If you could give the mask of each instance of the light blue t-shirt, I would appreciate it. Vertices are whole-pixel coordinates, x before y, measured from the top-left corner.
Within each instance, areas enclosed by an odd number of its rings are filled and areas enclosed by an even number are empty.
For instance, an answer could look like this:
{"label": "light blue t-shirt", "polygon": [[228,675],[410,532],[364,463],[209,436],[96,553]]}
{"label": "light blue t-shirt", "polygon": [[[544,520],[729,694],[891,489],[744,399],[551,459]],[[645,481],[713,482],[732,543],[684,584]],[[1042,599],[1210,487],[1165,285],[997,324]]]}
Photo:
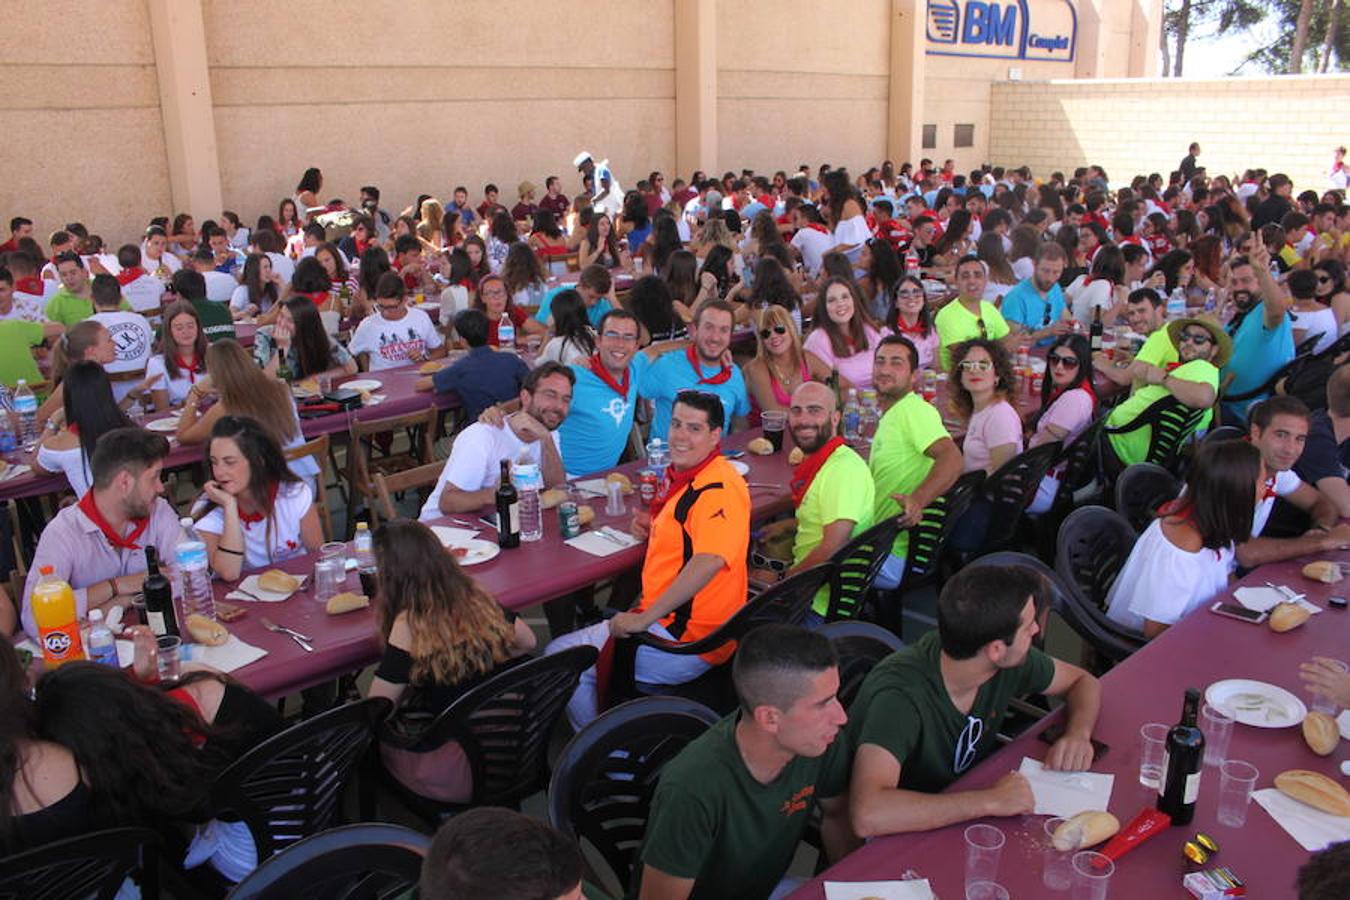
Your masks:
{"label": "light blue t-shirt", "polygon": [[[1048,322],[1052,323],[1057,321],[1064,315],[1065,301],[1062,289],[1058,283],[1054,284],[1044,299],[1030,279],[1024,279],[1005,295],[1000,310],[1005,320],[1011,323],[1015,322],[1031,330],[1038,330],[1046,326],[1046,309],[1048,303],[1049,309]],[[1053,338],[1043,338],[1037,345],[1053,343]]]}
{"label": "light blue t-shirt", "polygon": [[[563,290],[569,289],[575,289],[575,285],[565,285],[552,289],[543,295],[534,318],[539,322],[546,325],[552,325],[551,305],[554,297]],[[591,326],[598,329],[600,321],[603,317],[612,307],[606,297],[601,297],[587,311]]]}
{"label": "light blue t-shirt", "polygon": [[[1292,360],[1295,355],[1292,321],[1288,315],[1283,315],[1277,328],[1266,329],[1264,319],[1264,300],[1260,300],[1250,309],[1233,335],[1233,350],[1231,358],[1221,371],[1221,378],[1226,379],[1231,375],[1233,379],[1226,389],[1227,394],[1242,394],[1264,385],[1277,370]],[[1263,394],[1249,400],[1223,403],[1223,410],[1227,415],[1244,418],[1250,405],[1269,395]]]}
{"label": "light blue t-shirt", "polygon": [[576,377],[569,414],[559,429],[563,464],[568,476],[583,476],[613,468],[619,461],[631,431],[640,388],[651,364],[646,354],[639,352],[629,364],[629,386],[627,396],[622,398],[585,365],[570,366]]}
{"label": "light blue t-shirt", "polygon": [[[722,401],[725,419],[724,432],[729,430],[734,416],[749,416],[750,407],[746,385],[739,367],[732,365],[729,379],[721,384],[698,384],[698,378],[688,360],[685,350],[674,350],[664,354],[654,362],[643,377],[640,391],[641,397],[655,401],[650,436],[667,440],[674,399],[681,390],[697,389],[716,394]],[[716,369],[704,368],[704,378],[718,374]]]}
{"label": "light blue t-shirt", "polygon": [[747,220],[752,220],[758,213],[767,209],[765,205],[755,200],[740,209],[738,213],[741,218]]}

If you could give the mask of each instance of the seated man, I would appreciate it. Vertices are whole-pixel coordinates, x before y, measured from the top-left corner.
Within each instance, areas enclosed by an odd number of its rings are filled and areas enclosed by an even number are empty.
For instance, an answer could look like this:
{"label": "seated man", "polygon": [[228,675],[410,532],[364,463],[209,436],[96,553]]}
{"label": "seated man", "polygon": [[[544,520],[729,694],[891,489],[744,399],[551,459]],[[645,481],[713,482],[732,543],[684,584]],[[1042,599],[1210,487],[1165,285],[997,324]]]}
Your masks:
{"label": "seated man", "polygon": [[216,257],[209,247],[198,247],[189,255],[189,266],[202,275],[206,290],[206,300],[228,305],[239,282],[233,275],[224,273],[217,268]]}
{"label": "seated man", "polygon": [[[1227,397],[1258,390],[1283,366],[1294,358],[1293,327],[1288,312],[1292,301],[1271,276],[1269,270],[1270,255],[1259,234],[1254,234],[1252,253],[1247,257],[1234,257],[1229,263],[1228,296],[1237,310],[1226,328],[1232,340],[1232,350],[1226,365],[1220,364]],[[1223,409],[1225,419],[1241,420],[1251,402],[1265,398],[1263,394],[1249,400],[1224,402]]]}
{"label": "seated man", "polygon": [[100,323],[108,330],[115,352],[114,360],[104,366],[112,383],[114,397],[119,403],[131,393],[141,394],[147,386],[140,383],[144,377],[154,341],[154,331],[144,315],[122,309],[124,303],[116,277],[101,273],[92,279],[91,291],[95,313],[89,318]]}
{"label": "seated man", "polygon": [[682,900],[692,896],[718,898],[782,896],[784,876],[817,806],[822,810],[821,834],[827,856],[835,861],[850,848],[845,799],[850,753],[846,740],[837,739],[847,717],[836,696],[839,686],[838,662],[830,640],[819,634],[789,625],[766,625],[751,632],[742,642],[733,662],[733,678],[740,708],[684,748],[663,770],[654,797],[640,856],[640,897],[644,900]]}
{"label": "seated man", "polygon": [[990,788],[939,793],[997,747],[996,737],[1011,699],[1034,692],[1067,698],[1066,732],[1049,750],[1043,763],[1048,769],[1066,771],[1086,770],[1094,759],[1090,737],[1099,711],[1101,692],[1098,679],[1031,646],[1045,585],[1035,573],[1017,566],[966,567],[945,584],[938,601],[938,629],[882,661],[868,674],[853,705],[849,733],[855,753],[850,791],[850,811],[854,833],[863,838],[892,833],[928,830],[985,816],[1013,816],[1031,813],[1035,802],[1027,779],[1015,772],[1006,775]]}
{"label": "seated man", "polygon": [[[1106,421],[1107,428],[1122,426],[1131,422],[1155,402],[1169,395],[1191,409],[1207,409],[1214,404],[1219,384],[1219,369],[1228,361],[1232,346],[1227,335],[1214,320],[1201,318],[1185,318],[1170,322],[1166,330],[1177,349],[1180,365],[1164,368],[1136,360],[1132,365],[1146,383],[1111,411]],[[1126,466],[1145,460],[1151,437],[1151,427],[1146,425],[1127,432],[1108,435],[1110,445],[1120,463]],[[1198,430],[1205,428],[1210,417],[1206,412],[1197,426]]]}
{"label": "seated man", "polygon": [[190,302],[197,312],[202,332],[210,342],[228,338],[233,340],[236,336],[234,322],[228,305],[206,299],[206,284],[201,273],[192,268],[179,270],[173,274],[171,282],[173,291],[183,300]]}
{"label": "seated man", "polygon": [[[807,381],[797,388],[790,399],[787,422],[794,443],[806,456],[795,468],[790,484],[796,517],[777,521],[762,529],[766,537],[795,530],[791,567],[783,572],[757,570],[751,574],[758,581],[771,582],[827,561],[853,537],[869,528],[873,521],[873,482],[867,463],[837,434],[840,418],[835,393],[823,383]],[[816,594],[808,618],[808,628],[824,624],[830,590],[826,585]]]}
{"label": "seated man", "polygon": [[1347,476],[1350,472],[1350,365],[1342,364],[1333,372],[1326,385],[1327,407],[1312,414],[1307,441],[1302,454],[1295,466],[1296,473],[1306,482],[1314,486],[1335,505],[1339,518],[1350,518],[1350,486],[1347,482]]}
{"label": "seated man", "polygon": [[[679,394],[672,411],[670,436],[671,464],[650,511],[640,509],[634,514],[632,533],[648,541],[642,569],[642,596],[635,609],[617,614],[611,619],[553,639],[547,652],[555,652],[585,643],[601,648],[611,636],[618,639],[644,631],[671,641],[690,643],[713,633],[746,603],[748,586],[747,555],[751,505],[747,484],[719,451],[724,422],[722,403],[715,395],[693,389]],[[735,647],[725,646],[705,655],[671,655],[643,646],[636,654],[636,681],[646,685],[682,684],[729,660]],[[568,707],[569,719],[578,729],[597,716],[600,706],[595,668],[585,671]]]}
{"label": "seated man", "polygon": [[62,252],[55,260],[56,272],[61,282],[61,288],[48,300],[44,314],[48,320],[61,323],[68,328],[92,315],[93,311],[89,275],[79,254],[72,250]]}
{"label": "seated man", "polygon": [[[65,327],[59,323],[42,320],[40,314],[37,320],[32,320],[22,317],[7,317],[0,315],[0,384],[12,389],[16,386],[18,380],[23,379],[31,386],[45,379],[31,351],[50,340],[60,338],[65,331]],[[0,310],[4,310],[4,298],[13,282],[9,271],[0,267]],[[17,253],[10,256],[23,255]]]}
{"label": "seated man", "polygon": [[465,356],[431,376],[418,378],[415,386],[418,391],[434,390],[440,393],[458,393],[467,421],[476,421],[484,410],[495,403],[515,399],[530,369],[516,353],[498,351],[487,345],[489,321],[480,309],[466,309],[457,314],[454,321],[455,330],[470,349]]}
{"label": "seated man", "polygon": [[650,436],[667,440],[675,398],[687,389],[711,393],[719,398],[723,406],[721,421],[731,420],[732,430],[744,428],[750,409],[747,389],[741,371],[728,356],[734,323],[734,309],[727,301],[711,300],[699,306],[692,324],[694,346],[665,353],[649,367],[640,391],[641,397],[655,401]]}
{"label": "seated man", "polygon": [[38,265],[28,253],[21,251],[14,251],[4,255],[4,265],[10,272],[13,279],[15,301],[21,308],[34,307],[39,311],[39,318],[33,321],[40,321],[49,300],[55,295],[59,288],[58,282],[41,278],[38,273]]}
{"label": "seated man", "polygon": [[22,620],[25,632],[36,639],[37,630],[29,600],[44,568],[71,585],[75,592],[78,616],[85,618],[89,609],[131,605],[133,595],[141,593],[145,570],[144,546],[155,546],[161,559],[168,559],[181,535],[177,512],[162,498],[163,486],[160,477],[163,461],[169,452],[169,442],[161,435],[135,426],[108,431],[100,439],[90,462],[93,486],[78,503],[63,508],[43,530],[24,589]]}
{"label": "seated man", "polygon": [[14,275],[0,262],[0,321],[13,320],[35,323],[43,323],[42,304],[31,296],[21,296],[14,290]]}
{"label": "seated man", "polygon": [[1166,327],[1166,310],[1164,298],[1153,288],[1142,287],[1131,291],[1126,301],[1125,316],[1128,325],[1135,333],[1145,336],[1145,341],[1133,358],[1120,348],[1116,349],[1113,360],[1100,351],[1093,355],[1094,369],[1118,385],[1131,385],[1134,390],[1146,384],[1144,377],[1148,366],[1166,369],[1179,363],[1178,351]]}
{"label": "seated man", "polygon": [[1018,334],[1025,334],[1040,345],[1048,345],[1058,336],[1068,331],[1071,312],[1066,306],[1063,291],[1058,282],[1067,262],[1065,251],[1058,243],[1044,242],[1037,247],[1034,256],[1034,269],[1032,277],[1022,281],[1005,295],[999,312]]}
{"label": "seated man", "polygon": [[207,243],[212,252],[216,271],[229,275],[234,278],[237,286],[246,259],[243,253],[236,249],[231,247],[229,237],[224,228],[217,225],[206,231]]}
{"label": "seated man", "polygon": [[386,272],[377,281],[374,302],[379,315],[366,316],[355,329],[348,348],[351,353],[362,357],[364,370],[374,372],[446,355],[444,339],[425,311],[408,307],[404,294],[404,281],[396,272]]}
{"label": "seated man", "polygon": [[125,244],[117,250],[117,258],[120,269],[116,276],[123,296],[127,301],[133,311],[146,315],[158,316],[163,300],[165,284],[147,272],[143,267],[140,246],[133,244]]}
{"label": "seated man", "polygon": [[498,807],[479,807],[456,815],[439,828],[423,860],[417,894],[423,900],[580,900],[602,896],[583,889],[583,857],[574,839],[527,815]]}
{"label": "seated man", "polygon": [[994,305],[982,299],[987,285],[987,273],[984,262],[974,255],[967,255],[956,263],[954,273],[959,295],[941,308],[934,320],[940,343],[940,365],[943,370],[950,368],[950,346],[976,338],[1001,340],[1010,336],[1009,326]]}
{"label": "seated man", "polygon": [[539,466],[546,488],[558,487],[566,481],[561,459],[557,430],[568,414],[575,377],[569,368],[553,362],[546,362],[526,374],[519,395],[521,410],[508,416],[500,427],[477,421],[459,433],[435,488],[422,507],[419,518],[425,522],[447,514],[475,511],[492,504],[501,478],[500,465],[503,460],[515,461],[524,457]]}
{"label": "seated man", "polygon": [[[608,312],[616,307],[616,303],[613,299],[613,281],[610,271],[601,265],[593,264],[582,270],[575,288],[586,307],[588,319],[592,327],[599,328],[601,321]],[[568,285],[560,285],[544,294],[534,318],[538,322],[551,328],[553,324],[551,307],[554,297],[562,291],[568,289]]]}

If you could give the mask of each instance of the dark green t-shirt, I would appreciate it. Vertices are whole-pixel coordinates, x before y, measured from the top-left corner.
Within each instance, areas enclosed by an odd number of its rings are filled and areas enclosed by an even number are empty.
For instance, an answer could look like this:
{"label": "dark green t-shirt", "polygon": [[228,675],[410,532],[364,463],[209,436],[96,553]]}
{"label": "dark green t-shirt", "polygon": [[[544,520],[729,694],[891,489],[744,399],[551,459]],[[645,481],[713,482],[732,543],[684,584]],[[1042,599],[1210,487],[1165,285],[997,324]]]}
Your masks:
{"label": "dark green t-shirt", "polygon": [[198,314],[203,333],[211,343],[225,338],[236,339],[236,332],[229,304],[222,302],[201,299],[191,301]]}
{"label": "dark green t-shirt", "polygon": [[664,767],[654,798],[631,896],[639,894],[642,862],[674,877],[696,879],[691,898],[729,898],[755,900],[769,896],[788,869],[818,799],[834,797],[846,791],[852,754],[842,732],[820,758],[796,757],[771,784],[760,784],[747,770],[734,740],[739,713],[729,716],[694,741]]}
{"label": "dark green t-shirt", "polygon": [[900,788],[933,793],[943,789],[994,749],[996,736],[1011,699],[1046,689],[1054,678],[1054,660],[1033,646],[1021,667],[1000,670],[979,689],[968,716],[956,710],[941,677],[938,632],[930,632],[915,643],[887,657],[868,674],[850,710],[849,734],[854,748],[870,743],[888,750],[901,765]]}

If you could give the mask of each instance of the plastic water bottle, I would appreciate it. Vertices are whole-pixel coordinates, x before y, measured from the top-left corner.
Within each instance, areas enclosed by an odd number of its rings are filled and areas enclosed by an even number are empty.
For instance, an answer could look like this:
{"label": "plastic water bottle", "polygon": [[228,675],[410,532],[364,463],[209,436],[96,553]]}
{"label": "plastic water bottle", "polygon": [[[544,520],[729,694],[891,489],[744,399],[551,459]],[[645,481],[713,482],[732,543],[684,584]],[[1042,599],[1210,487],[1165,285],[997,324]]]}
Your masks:
{"label": "plastic water bottle", "polygon": [[871,441],[875,435],[879,422],[880,415],[876,401],[876,393],[873,389],[863,390],[862,397],[862,404],[860,424],[860,433],[865,440]]}
{"label": "plastic water bottle", "polygon": [[504,311],[499,322],[498,333],[498,348],[509,349],[515,348],[515,328],[508,314]]}
{"label": "plastic water bottle", "polygon": [[105,623],[102,609],[94,609],[89,612],[88,617],[90,625],[87,642],[87,655],[90,660],[117,668],[120,668],[114,636]]}
{"label": "plastic water bottle", "polygon": [[1171,294],[1168,299],[1166,307],[1167,315],[1169,319],[1177,319],[1185,317],[1186,313],[1185,291],[1178,286]]}
{"label": "plastic water bottle", "polygon": [[537,541],[543,538],[542,508],[540,501],[540,494],[542,486],[542,474],[538,465],[524,461],[518,461],[512,468],[512,480],[518,492],[520,535],[522,541]]}
{"label": "plastic water bottle", "polygon": [[15,411],[19,418],[19,437],[21,445],[25,451],[32,452],[36,447],[38,439],[38,432],[36,422],[38,403],[36,398],[24,379],[19,379],[14,394],[13,400]]}
{"label": "plastic water bottle", "polygon": [[373,550],[373,536],[369,528],[369,524],[365,521],[356,523],[353,545],[354,555],[363,592],[367,597],[374,598],[378,587],[377,580],[377,567]]}
{"label": "plastic water bottle", "polygon": [[647,467],[655,473],[659,482],[663,478],[670,463],[670,453],[669,446],[658,437],[654,437],[646,444]]}
{"label": "plastic water bottle", "polygon": [[843,436],[845,440],[851,443],[858,440],[860,436],[861,420],[861,410],[856,389],[850,388],[844,409],[842,418]]}
{"label": "plastic water bottle", "polygon": [[180,519],[183,534],[175,548],[175,560],[182,583],[182,610],[184,617],[196,613],[215,620],[214,600],[211,585],[206,544],[196,532],[191,517],[184,517]]}

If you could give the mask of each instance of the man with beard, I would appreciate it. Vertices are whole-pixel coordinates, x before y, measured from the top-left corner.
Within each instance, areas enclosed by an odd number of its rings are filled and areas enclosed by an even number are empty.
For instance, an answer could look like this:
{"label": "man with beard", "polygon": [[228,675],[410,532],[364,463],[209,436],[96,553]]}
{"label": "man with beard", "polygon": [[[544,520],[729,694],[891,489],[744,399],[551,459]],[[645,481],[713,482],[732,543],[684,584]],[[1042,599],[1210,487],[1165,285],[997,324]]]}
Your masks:
{"label": "man with beard", "polygon": [[[808,381],[797,387],[790,400],[787,423],[795,444],[806,456],[794,469],[790,485],[797,516],[772,523],[763,529],[766,538],[796,529],[791,567],[781,573],[757,569],[751,577],[764,582],[774,581],[829,560],[841,547],[872,524],[874,484],[866,462],[837,435],[840,417],[834,392],[822,383]],[[830,589],[826,586],[817,593],[808,617],[808,627],[824,623]]]}
{"label": "man with beard", "polygon": [[[1227,326],[1227,332],[1232,340],[1232,354],[1226,365],[1221,367],[1225,394],[1231,396],[1245,394],[1260,389],[1282,367],[1294,358],[1293,324],[1288,312],[1292,302],[1271,276],[1269,269],[1270,255],[1259,234],[1253,234],[1252,251],[1248,257],[1235,257],[1229,265],[1228,296],[1237,310]],[[1269,396],[1262,393],[1248,400],[1223,402],[1224,418],[1242,421],[1250,404]]]}
{"label": "man with beard", "polygon": [[419,518],[424,521],[455,513],[475,511],[492,504],[499,481],[502,460],[516,461],[522,457],[539,466],[546,488],[559,487],[566,479],[559,447],[558,429],[568,414],[576,378],[571,369],[556,362],[546,362],[531,371],[524,380],[520,394],[521,410],[509,415],[499,427],[479,421],[461,431],[435,487],[422,508]]}
{"label": "man with beard", "polygon": [[724,300],[711,300],[700,305],[692,323],[694,346],[667,352],[648,368],[640,389],[640,396],[654,401],[655,407],[650,432],[651,437],[667,439],[673,405],[678,394],[686,389],[705,391],[717,396],[722,402],[725,420],[729,420],[732,426],[728,431],[744,429],[750,410],[747,388],[739,368],[727,359],[734,323],[735,309]]}
{"label": "man with beard", "polygon": [[1166,368],[1179,363],[1177,348],[1167,331],[1165,302],[1156,290],[1142,286],[1128,294],[1125,312],[1126,321],[1134,333],[1145,336],[1146,340],[1132,360],[1118,347],[1113,360],[1100,351],[1093,354],[1094,368],[1117,385],[1131,385],[1135,389],[1145,384],[1147,366]]}
{"label": "man with beard", "polygon": [[1032,277],[1022,281],[1005,295],[1000,311],[1004,318],[1016,333],[1029,335],[1035,343],[1047,344],[1068,331],[1070,315],[1066,309],[1064,294],[1059,282],[1066,263],[1066,255],[1063,247],[1053,242],[1039,244],[1034,255],[1034,269]]}
{"label": "man with beard", "polygon": [[141,591],[145,570],[144,547],[155,546],[162,560],[168,557],[181,536],[177,512],[162,497],[161,467],[170,447],[164,436],[135,426],[111,430],[100,438],[90,462],[93,486],[77,503],[63,508],[43,530],[24,590],[22,613],[24,631],[36,639],[37,631],[30,602],[33,590],[46,571],[70,584],[75,591],[78,617],[85,618],[89,610],[131,605],[132,597]]}

